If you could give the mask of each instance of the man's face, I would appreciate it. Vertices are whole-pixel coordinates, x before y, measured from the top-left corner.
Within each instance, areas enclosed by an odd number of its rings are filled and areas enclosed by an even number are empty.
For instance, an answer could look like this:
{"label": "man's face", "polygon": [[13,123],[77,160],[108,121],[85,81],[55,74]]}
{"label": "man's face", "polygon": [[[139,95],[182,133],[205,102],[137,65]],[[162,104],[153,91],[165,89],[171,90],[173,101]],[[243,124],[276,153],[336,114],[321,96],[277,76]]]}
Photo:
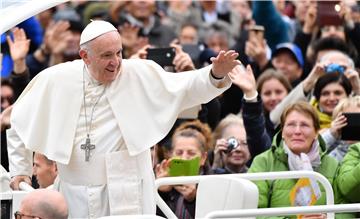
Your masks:
{"label": "man's face", "polygon": [[287,77],[290,82],[292,82],[300,78],[302,73],[302,69],[295,59],[291,53],[285,50],[278,53],[272,60],[272,64],[275,68],[277,70],[281,72]]}
{"label": "man's face", "polygon": [[120,34],[116,31],[111,31],[100,36],[91,41],[89,45],[89,51],[83,50],[80,51],[80,55],[88,67],[90,73],[98,82],[106,84],[112,82],[117,76],[119,74],[122,60],[122,43]]}
{"label": "man's face", "polygon": [[344,27],[340,25],[339,26],[329,25],[321,28],[321,38],[332,37],[338,38],[345,41],[346,39]]}
{"label": "man's face", "polygon": [[129,8],[127,8],[131,15],[140,20],[143,21],[147,19],[156,11],[156,7],[155,2],[154,0],[142,0],[140,1],[130,1],[128,7]]}
{"label": "man's face", "polygon": [[225,51],[229,49],[228,43],[228,39],[223,36],[219,34],[215,34],[209,38],[206,43],[210,49],[211,48],[217,55],[221,50],[225,50]]}
{"label": "man's face", "polygon": [[57,170],[55,161],[50,163],[43,155],[36,153],[35,154],[34,158],[33,173],[36,177],[37,181],[40,186],[40,188],[45,188],[53,184],[54,181],[57,175]]}
{"label": "man's face", "polygon": [[183,28],[180,33],[179,38],[181,44],[197,44],[198,40],[198,34],[196,28],[195,28],[191,26],[187,26]]}

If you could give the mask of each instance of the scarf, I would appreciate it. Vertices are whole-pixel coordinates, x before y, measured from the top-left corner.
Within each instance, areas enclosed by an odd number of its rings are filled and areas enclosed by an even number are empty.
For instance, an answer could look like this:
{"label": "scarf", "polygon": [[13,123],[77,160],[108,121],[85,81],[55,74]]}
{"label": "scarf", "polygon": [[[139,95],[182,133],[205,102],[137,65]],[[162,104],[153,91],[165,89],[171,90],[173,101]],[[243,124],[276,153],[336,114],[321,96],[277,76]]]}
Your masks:
{"label": "scarf", "polygon": [[[310,151],[306,154],[301,152],[300,155],[294,154],[288,147],[284,141],[284,149],[288,156],[288,163],[290,171],[296,171],[303,170],[312,171],[318,167],[319,167],[321,163],[319,149],[319,143],[316,139],[312,145]],[[321,196],[321,191],[317,181],[311,178],[308,179],[304,178],[300,178],[295,186],[299,188],[294,190],[297,192],[293,194],[293,201],[295,206],[306,206],[311,205],[318,200]],[[305,182],[309,179],[308,183]],[[306,186],[307,183],[310,186]]]}
{"label": "scarf", "polygon": [[329,128],[331,127],[332,118],[331,116],[327,114],[322,112],[319,105],[318,101],[314,98],[312,98],[310,102],[310,103],[314,108],[316,110],[318,117],[319,115],[320,125],[320,129]]}

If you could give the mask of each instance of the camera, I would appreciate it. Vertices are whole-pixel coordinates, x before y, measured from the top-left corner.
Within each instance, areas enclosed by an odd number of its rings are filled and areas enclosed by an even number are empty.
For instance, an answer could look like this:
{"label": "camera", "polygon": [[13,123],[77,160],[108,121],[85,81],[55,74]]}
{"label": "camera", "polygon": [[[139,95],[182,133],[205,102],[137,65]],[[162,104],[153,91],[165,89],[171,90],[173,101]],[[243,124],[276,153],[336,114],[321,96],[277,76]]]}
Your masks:
{"label": "camera", "polygon": [[239,144],[236,138],[235,137],[231,137],[227,139],[227,149],[226,153],[229,153],[233,150],[239,146]]}
{"label": "camera", "polygon": [[344,73],[346,68],[345,67],[335,63],[331,63],[333,64],[326,65],[324,71],[325,69],[325,73],[336,73],[336,72],[340,74],[343,74]]}

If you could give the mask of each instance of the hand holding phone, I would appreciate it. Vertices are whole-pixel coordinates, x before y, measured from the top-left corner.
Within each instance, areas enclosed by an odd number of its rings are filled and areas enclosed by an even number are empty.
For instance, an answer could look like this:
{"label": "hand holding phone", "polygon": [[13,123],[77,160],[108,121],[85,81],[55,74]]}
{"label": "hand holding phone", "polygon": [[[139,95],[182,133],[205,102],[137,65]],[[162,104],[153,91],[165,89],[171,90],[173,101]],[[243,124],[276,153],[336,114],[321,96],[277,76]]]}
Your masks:
{"label": "hand holding phone", "polygon": [[248,40],[252,40],[255,39],[259,42],[262,43],[264,39],[264,32],[265,30],[263,26],[259,25],[252,25],[254,26],[250,26],[248,30],[249,34],[248,36]]}
{"label": "hand holding phone", "polygon": [[177,158],[172,158],[169,165],[169,175],[172,176],[192,176],[197,175],[199,174],[200,162],[200,157],[195,157],[195,158],[188,160]]}

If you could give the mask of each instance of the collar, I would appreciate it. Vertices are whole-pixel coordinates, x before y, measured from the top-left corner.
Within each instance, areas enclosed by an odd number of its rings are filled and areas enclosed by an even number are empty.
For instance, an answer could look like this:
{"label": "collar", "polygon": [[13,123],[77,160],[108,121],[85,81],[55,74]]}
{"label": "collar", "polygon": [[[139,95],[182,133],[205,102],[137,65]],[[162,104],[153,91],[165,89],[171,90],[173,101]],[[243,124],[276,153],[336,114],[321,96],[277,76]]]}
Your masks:
{"label": "collar", "polygon": [[99,86],[102,85],[101,82],[97,81],[90,73],[88,68],[84,63],[84,70],[83,68],[84,74],[84,78],[86,87],[87,86],[91,85],[95,86]]}

